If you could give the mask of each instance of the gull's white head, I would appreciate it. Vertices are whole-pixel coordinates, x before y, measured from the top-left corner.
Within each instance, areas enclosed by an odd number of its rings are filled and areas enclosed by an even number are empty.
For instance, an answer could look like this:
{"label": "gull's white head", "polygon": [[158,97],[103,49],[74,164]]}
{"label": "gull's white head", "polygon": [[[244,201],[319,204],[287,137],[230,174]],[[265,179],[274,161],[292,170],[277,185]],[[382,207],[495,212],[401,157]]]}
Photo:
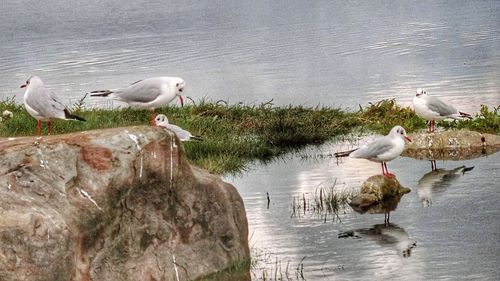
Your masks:
{"label": "gull's white head", "polygon": [[426,96],[427,95],[424,89],[420,88],[418,88],[416,92],[416,97]]}
{"label": "gull's white head", "polygon": [[37,87],[35,86],[43,85],[43,83],[41,79],[37,76],[32,76],[28,78],[25,84],[21,85],[20,88]]}
{"label": "gull's white head", "polygon": [[165,114],[160,114],[156,116],[155,121],[156,126],[163,127],[165,127],[169,124],[168,119]]}
{"label": "gull's white head", "polygon": [[396,136],[402,138],[403,140],[405,139],[411,142],[411,139],[408,137],[404,128],[398,125],[394,127],[393,127],[390,132],[389,135],[392,136]]}
{"label": "gull's white head", "polygon": [[172,77],[172,83],[176,84],[175,85],[175,95],[179,97],[181,105],[182,107],[184,103],[183,99],[182,94],[184,91],[185,86],[185,82],[182,78],[176,77]]}

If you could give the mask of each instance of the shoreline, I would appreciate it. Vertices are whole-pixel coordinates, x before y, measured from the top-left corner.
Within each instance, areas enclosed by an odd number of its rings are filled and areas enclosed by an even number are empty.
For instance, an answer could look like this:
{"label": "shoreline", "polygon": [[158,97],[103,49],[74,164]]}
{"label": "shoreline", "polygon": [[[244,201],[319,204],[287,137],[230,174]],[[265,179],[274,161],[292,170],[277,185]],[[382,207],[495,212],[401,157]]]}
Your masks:
{"label": "shoreline", "polygon": [[[216,174],[236,174],[242,172],[255,160],[265,162],[288,152],[299,150],[308,145],[319,145],[340,136],[347,136],[355,130],[385,134],[395,125],[402,125],[409,133],[426,129],[426,122],[417,116],[411,108],[398,105],[394,100],[382,100],[353,112],[338,108],[293,106],[275,107],[268,103],[257,105],[229,105],[222,103],[207,103],[202,101],[197,104],[180,107],[166,107],[156,110],[157,114],[166,114],[172,123],[204,138],[201,142],[183,142],[189,162]],[[137,110],[129,108],[111,109],[87,109],[84,101],[80,101],[69,107],[73,112],[85,118],[86,122],[55,120],[53,134],[60,134],[97,129],[143,125],[148,125],[149,112],[145,110]],[[0,102],[0,113],[7,109],[13,113],[13,117],[0,122],[0,138],[24,136],[34,136],[36,128],[36,120],[28,115],[23,105],[8,99]],[[446,130],[453,129],[467,129],[479,132],[500,135],[500,122],[499,107],[491,109],[483,106],[480,112],[474,114],[474,119],[461,121],[442,121],[437,124]]]}

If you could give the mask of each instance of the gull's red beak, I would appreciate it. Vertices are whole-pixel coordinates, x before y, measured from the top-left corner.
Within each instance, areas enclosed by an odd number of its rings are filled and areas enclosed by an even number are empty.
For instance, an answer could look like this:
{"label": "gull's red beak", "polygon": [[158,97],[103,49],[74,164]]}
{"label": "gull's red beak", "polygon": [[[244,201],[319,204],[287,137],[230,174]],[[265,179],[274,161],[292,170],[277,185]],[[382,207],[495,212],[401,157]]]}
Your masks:
{"label": "gull's red beak", "polygon": [[24,84],[20,86],[20,88],[24,88],[28,85]]}
{"label": "gull's red beak", "polygon": [[413,142],[412,141],[409,137],[405,136],[405,139],[409,141],[409,142]]}
{"label": "gull's red beak", "polygon": [[184,102],[183,97],[179,95],[180,103],[181,103],[181,107],[183,107]]}

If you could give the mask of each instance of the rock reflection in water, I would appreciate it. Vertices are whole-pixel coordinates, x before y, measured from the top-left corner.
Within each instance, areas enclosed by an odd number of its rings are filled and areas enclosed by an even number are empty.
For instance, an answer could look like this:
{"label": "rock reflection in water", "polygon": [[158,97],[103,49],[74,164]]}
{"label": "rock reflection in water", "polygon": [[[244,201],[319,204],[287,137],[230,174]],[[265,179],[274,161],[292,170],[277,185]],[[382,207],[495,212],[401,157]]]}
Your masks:
{"label": "rock reflection in water", "polygon": [[451,186],[454,181],[467,172],[473,170],[475,167],[467,167],[464,165],[450,170],[442,169],[436,169],[424,174],[422,178],[418,181],[417,188],[418,196],[420,201],[424,207],[429,207],[432,203],[432,198],[434,194],[442,192],[448,187]]}
{"label": "rock reflection in water", "polygon": [[412,241],[405,230],[397,225],[389,223],[390,224],[377,224],[370,228],[364,228],[352,230],[340,233],[337,238],[346,238],[350,237],[358,239],[362,239],[367,238],[375,242],[379,245],[385,247],[390,247],[394,249],[400,256],[405,257],[410,257],[412,249],[416,246],[416,241]]}

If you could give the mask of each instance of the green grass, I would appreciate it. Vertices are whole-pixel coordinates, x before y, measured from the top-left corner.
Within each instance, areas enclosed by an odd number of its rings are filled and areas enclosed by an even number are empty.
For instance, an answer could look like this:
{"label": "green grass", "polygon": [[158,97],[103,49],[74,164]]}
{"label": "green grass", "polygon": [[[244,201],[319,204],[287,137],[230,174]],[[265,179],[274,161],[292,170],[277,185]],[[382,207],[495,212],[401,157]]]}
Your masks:
{"label": "green grass", "polygon": [[[336,137],[343,136],[351,132],[353,128],[385,134],[395,125],[399,124],[406,128],[408,132],[426,128],[425,121],[420,118],[409,108],[400,107],[394,100],[384,100],[360,109],[356,112],[348,112],[338,108],[291,106],[275,107],[267,103],[260,105],[229,105],[222,103],[211,103],[203,101],[199,103],[183,107],[167,107],[159,109],[156,113],[164,113],[169,117],[169,121],[190,131],[194,134],[204,136],[204,142],[185,142],[184,145],[188,158],[192,163],[215,173],[237,173],[243,171],[252,160],[268,161],[284,153],[300,149],[309,144],[321,144]],[[128,108],[112,109],[90,109],[85,107],[85,101],[82,100],[70,107],[74,114],[84,117],[88,122],[68,121],[54,121],[53,135],[87,130],[148,124],[149,111]],[[15,116],[0,123],[0,137],[27,136],[36,134],[36,120],[29,116],[22,105],[15,103],[13,99],[0,100],[0,113],[8,109]],[[440,122],[440,125],[455,128],[466,128],[478,131],[499,134],[499,122],[498,107],[490,111],[485,106],[472,121],[451,122]]]}
{"label": "green grass", "polygon": [[461,121],[460,122],[456,121],[446,122],[447,121],[440,122],[439,126],[440,125],[446,129],[468,129],[485,133],[497,134],[498,135],[500,131],[500,105],[490,111],[488,107],[484,105],[482,105],[479,113],[476,114],[473,119]]}
{"label": "green grass", "polygon": [[332,186],[326,187],[321,187],[317,188],[314,194],[308,193],[301,193],[303,194],[291,197],[291,217],[300,217],[307,214],[311,214],[319,216],[326,222],[331,217],[332,221],[342,221],[339,215],[343,212],[348,204],[356,194],[355,192],[348,190],[339,190],[335,188],[337,182],[334,182]]}
{"label": "green grass", "polygon": [[357,114],[361,120],[360,121],[366,125],[367,129],[383,134],[387,134],[393,126],[399,125],[406,129],[409,132],[424,128],[426,128],[425,120],[417,116],[415,112],[410,107],[402,107],[397,104],[393,98],[389,100],[382,100],[376,103],[371,103],[365,108],[360,108]]}

